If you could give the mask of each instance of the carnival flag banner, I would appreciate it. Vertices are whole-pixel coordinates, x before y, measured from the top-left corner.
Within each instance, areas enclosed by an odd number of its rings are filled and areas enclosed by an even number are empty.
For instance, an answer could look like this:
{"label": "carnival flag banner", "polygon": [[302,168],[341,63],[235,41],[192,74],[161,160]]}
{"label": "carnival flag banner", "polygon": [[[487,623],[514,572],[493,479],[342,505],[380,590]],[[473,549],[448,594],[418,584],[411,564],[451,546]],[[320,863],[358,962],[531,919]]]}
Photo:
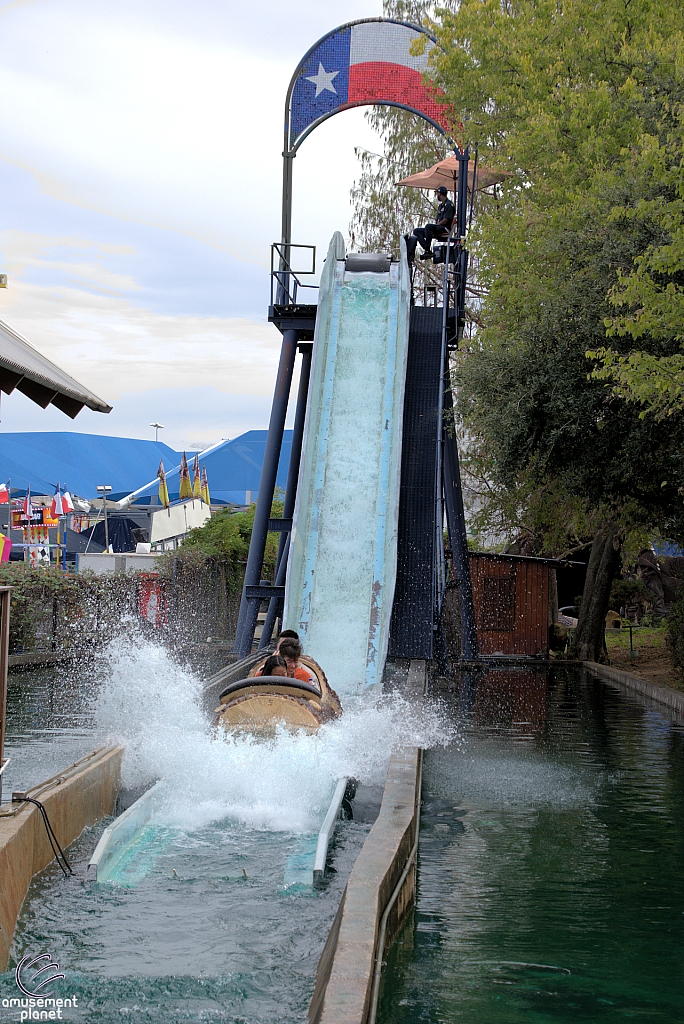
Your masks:
{"label": "carnival flag banner", "polygon": [[12,544],[9,538],[0,532],[0,563],[8,562],[11,554]]}
{"label": "carnival flag banner", "polygon": [[61,483],[58,482],[51,504],[51,515],[54,520],[73,511],[74,507],[69,491],[61,492]]}
{"label": "carnival flag banner", "polygon": [[0,483],[0,504],[9,503],[10,499],[10,493],[9,482],[7,483]]}
{"label": "carnival flag banner", "polygon": [[25,517],[30,521],[32,517],[33,513],[33,509],[31,501],[30,492],[30,484],[27,488],[26,496],[23,502],[23,512]]}
{"label": "carnival flag banner", "polygon": [[[448,130],[449,108],[436,98],[442,92],[425,80],[430,52],[435,44],[431,37],[416,27],[384,19],[364,21],[341,27],[323,39],[305,60],[294,87],[291,100],[290,146],[295,146],[299,137],[320,118],[354,106],[379,103],[399,105],[417,111]],[[424,40],[423,51],[419,54],[412,53],[412,44],[419,39]]]}
{"label": "carnival flag banner", "polygon": [[193,477],[192,492],[193,498],[202,499],[202,489],[200,467],[198,455],[196,452],[194,459],[193,466]]}
{"label": "carnival flag banner", "polygon": [[169,507],[170,504],[165,472],[162,460],[160,458],[160,463],[157,475],[159,482],[158,494],[160,503],[163,507]]}
{"label": "carnival flag banner", "polygon": [[192,485],[190,479],[190,475],[189,468],[185,452],[183,451],[180,466],[179,500],[192,498]]}
{"label": "carnival flag banner", "polygon": [[210,505],[210,494],[206,467],[203,463],[201,473],[201,497],[205,504]]}
{"label": "carnival flag banner", "polygon": [[62,514],[62,505],[61,484],[58,482],[51,504],[51,515],[53,519],[59,518]]}

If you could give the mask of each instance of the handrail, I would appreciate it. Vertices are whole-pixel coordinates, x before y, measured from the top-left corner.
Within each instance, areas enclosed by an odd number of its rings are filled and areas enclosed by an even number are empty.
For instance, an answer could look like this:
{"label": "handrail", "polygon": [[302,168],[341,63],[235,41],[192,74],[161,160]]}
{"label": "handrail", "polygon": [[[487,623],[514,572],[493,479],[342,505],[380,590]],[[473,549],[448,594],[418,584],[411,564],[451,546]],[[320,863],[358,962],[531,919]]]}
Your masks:
{"label": "handrail", "polygon": [[[275,302],[279,305],[294,305],[297,301],[298,288],[318,289],[318,285],[302,283],[297,275],[305,276],[315,274],[316,245],[275,242],[271,246],[271,305],[274,305],[274,289],[275,291]],[[290,262],[292,249],[301,249],[312,250],[312,265],[311,270],[294,270]],[[276,256],[279,266],[275,268]]]}

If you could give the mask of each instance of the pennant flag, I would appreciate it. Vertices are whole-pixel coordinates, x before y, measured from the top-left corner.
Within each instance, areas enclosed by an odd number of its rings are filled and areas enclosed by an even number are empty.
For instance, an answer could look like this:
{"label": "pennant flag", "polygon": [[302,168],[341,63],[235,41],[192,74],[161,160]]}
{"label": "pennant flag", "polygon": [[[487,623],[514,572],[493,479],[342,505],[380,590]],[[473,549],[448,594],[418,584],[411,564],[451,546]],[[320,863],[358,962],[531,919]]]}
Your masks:
{"label": "pennant flag", "polygon": [[[369,20],[343,26],[326,36],[305,59],[294,87],[291,102],[291,147],[306,129],[320,118],[353,106],[381,103],[397,104],[425,115],[448,130],[447,115],[451,112],[447,106],[437,102],[436,93],[442,92],[424,80],[430,52],[435,44],[431,37],[417,27],[381,19]],[[412,44],[419,39],[426,40],[421,54],[411,53]]]}
{"label": "pennant flag", "polygon": [[181,500],[192,498],[193,494],[190,478],[189,468],[185,452],[183,452],[180,467],[180,475],[179,498]]}
{"label": "pennant flag", "polygon": [[9,562],[12,544],[8,537],[1,533],[0,534],[0,563]]}
{"label": "pennant flag", "polygon": [[22,507],[24,516],[30,520],[33,514],[33,509],[31,501],[30,492],[30,487],[29,485],[24,501],[23,499]]}
{"label": "pennant flag", "polygon": [[3,483],[0,483],[0,504],[9,503],[10,499],[10,494],[9,481],[7,484]]}
{"label": "pennant flag", "polygon": [[75,509],[70,493],[67,491],[61,494],[61,484],[58,482],[51,504],[51,517],[55,519],[67,514]]}
{"label": "pennant flag", "polygon": [[170,504],[165,472],[164,469],[163,462],[161,458],[157,475],[159,482],[158,494],[160,503],[163,507],[169,507]]}
{"label": "pennant flag", "polygon": [[210,496],[207,473],[205,465],[202,465],[201,476],[201,499],[208,505],[210,505]]}
{"label": "pennant flag", "polygon": [[51,504],[51,518],[56,519],[62,515],[62,498],[60,486],[60,483],[58,482]]}
{"label": "pennant flag", "polygon": [[192,492],[193,498],[202,498],[202,489],[200,469],[198,454],[196,453],[194,458],[193,469],[193,479]]}

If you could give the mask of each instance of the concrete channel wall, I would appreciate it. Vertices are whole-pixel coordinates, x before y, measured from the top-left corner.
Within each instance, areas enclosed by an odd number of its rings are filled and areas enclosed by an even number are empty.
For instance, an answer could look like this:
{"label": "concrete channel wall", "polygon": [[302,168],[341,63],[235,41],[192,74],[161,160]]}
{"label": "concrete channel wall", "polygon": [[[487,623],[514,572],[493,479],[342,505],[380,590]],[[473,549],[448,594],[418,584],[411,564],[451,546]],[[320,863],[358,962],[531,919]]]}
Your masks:
{"label": "concrete channel wall", "polygon": [[664,705],[679,715],[684,715],[684,693],[662,684],[646,680],[631,673],[608,666],[588,661],[582,663],[585,670],[605,681],[613,683],[628,690],[641,694],[654,703]]}
{"label": "concrete channel wall", "polygon": [[[56,775],[27,791],[27,795],[43,803],[60,845],[64,849],[76,839],[85,827],[112,813],[120,787],[120,773],[123,747],[113,746],[95,750]],[[0,807],[0,973],[6,970],[14,930],[19,913],[33,876],[50,864],[54,857],[39,808],[29,803],[8,803]]]}
{"label": "concrete channel wall", "polygon": [[[416,747],[395,749],[390,761],[380,812],[354,865],[333,925],[318,965],[315,988],[308,1015],[309,1024],[366,1024],[370,1011],[381,919],[400,880],[416,841],[419,810],[422,751]],[[415,897],[415,858],[387,920],[385,942],[386,949],[397,933]],[[411,700],[421,700],[425,688],[426,666],[425,661],[411,661],[405,695]]]}

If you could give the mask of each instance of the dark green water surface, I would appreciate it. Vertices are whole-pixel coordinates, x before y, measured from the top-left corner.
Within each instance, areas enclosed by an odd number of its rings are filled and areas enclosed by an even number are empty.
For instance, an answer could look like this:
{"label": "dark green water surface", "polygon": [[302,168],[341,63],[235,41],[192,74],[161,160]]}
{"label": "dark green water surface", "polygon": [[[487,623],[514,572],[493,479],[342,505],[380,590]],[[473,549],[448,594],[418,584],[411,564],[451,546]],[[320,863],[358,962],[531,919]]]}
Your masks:
{"label": "dark green water surface", "polygon": [[465,680],[461,695],[444,694],[461,735],[450,747],[425,753],[416,908],[386,958],[378,1017],[382,1024],[465,1021],[469,1024],[580,1022],[684,1022],[684,730],[663,712],[588,677],[558,669],[549,672],[496,672]]}

